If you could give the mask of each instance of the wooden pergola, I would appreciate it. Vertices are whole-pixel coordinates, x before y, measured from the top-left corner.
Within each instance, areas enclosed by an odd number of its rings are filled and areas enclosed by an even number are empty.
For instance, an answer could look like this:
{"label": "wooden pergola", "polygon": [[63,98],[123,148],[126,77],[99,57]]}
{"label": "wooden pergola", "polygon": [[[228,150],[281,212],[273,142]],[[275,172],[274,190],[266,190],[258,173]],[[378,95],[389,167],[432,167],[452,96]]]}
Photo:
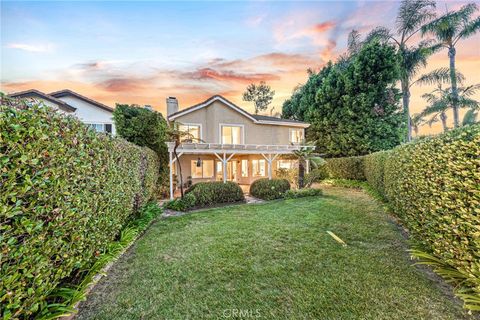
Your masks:
{"label": "wooden pergola", "polygon": [[[244,144],[226,144],[204,143],[183,143],[178,146],[176,151],[178,158],[184,154],[210,154],[214,155],[222,162],[223,168],[223,182],[227,182],[227,172],[226,167],[228,162],[236,155],[248,155],[255,154],[262,155],[268,164],[268,178],[272,180],[272,163],[279,155],[292,154],[296,151],[306,150],[315,148],[314,146],[293,144],[289,145],[266,145]],[[174,156],[175,142],[167,142],[169,157],[170,198],[173,199],[173,166],[177,159]],[[308,171],[308,163],[307,161],[307,173]]]}

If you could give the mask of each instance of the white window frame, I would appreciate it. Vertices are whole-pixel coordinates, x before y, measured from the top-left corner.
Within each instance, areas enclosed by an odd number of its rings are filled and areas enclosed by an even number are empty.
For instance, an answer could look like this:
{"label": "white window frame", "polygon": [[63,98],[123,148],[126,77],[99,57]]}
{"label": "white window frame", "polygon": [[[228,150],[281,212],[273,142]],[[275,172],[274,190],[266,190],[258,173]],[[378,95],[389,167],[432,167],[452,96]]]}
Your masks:
{"label": "white window frame", "polygon": [[[267,173],[267,164],[265,159],[253,159],[251,160],[252,164],[252,175],[254,177],[265,177]],[[256,160],[258,166],[259,172],[259,173],[261,172],[260,167],[261,169],[260,163],[263,163],[263,175],[259,174],[258,176],[256,173],[253,169],[254,169],[254,164],[253,164]]]}
{"label": "white window frame", "polygon": [[[178,126],[180,131],[180,126],[198,126],[199,128],[199,138],[202,142],[203,140],[203,127],[201,123],[187,123],[179,122]],[[201,142],[199,141],[192,141],[195,143]]]}
{"label": "white window frame", "polygon": [[230,123],[219,123],[219,129],[218,131],[219,135],[218,139],[220,144],[223,144],[222,139],[222,129],[224,126],[227,127],[240,127],[241,129],[241,139],[240,144],[245,144],[245,126],[244,124]]}
{"label": "white window frame", "polygon": [[[114,134],[113,133],[114,124],[109,122],[83,122],[93,130],[100,133],[108,133],[106,130],[106,125],[111,125],[112,131],[110,134]],[[103,127],[103,131],[98,131],[92,126],[94,125],[102,125]]]}
{"label": "white window frame", "polygon": [[302,135],[301,136],[301,140],[305,140],[305,130],[302,128],[289,128],[289,135],[288,139],[290,143],[297,143],[297,144],[301,143],[301,141],[299,142],[295,142],[291,141],[292,135],[292,131],[297,131],[301,130]]}
{"label": "white window frame", "polygon": [[[241,163],[240,167],[241,167],[240,169],[241,173],[240,173],[242,178],[250,177],[249,176],[249,160],[247,159],[241,159]],[[244,175],[243,166],[244,163],[246,163],[246,172],[245,170],[246,175]]]}

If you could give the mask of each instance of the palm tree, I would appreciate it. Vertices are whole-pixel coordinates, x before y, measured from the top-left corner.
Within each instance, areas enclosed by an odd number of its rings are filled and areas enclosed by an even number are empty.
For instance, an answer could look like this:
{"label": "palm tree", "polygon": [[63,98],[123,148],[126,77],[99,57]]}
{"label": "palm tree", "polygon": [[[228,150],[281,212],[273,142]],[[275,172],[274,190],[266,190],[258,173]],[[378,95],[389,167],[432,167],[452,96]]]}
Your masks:
{"label": "palm tree", "polygon": [[[303,148],[305,149],[298,150],[293,152],[295,157],[298,159],[298,188],[303,188],[305,184],[305,171],[306,163],[308,162],[314,166],[315,168],[322,164],[323,164],[324,160],[318,155],[314,153],[314,148]],[[316,144],[312,144],[312,146],[314,145]]]}
{"label": "palm tree", "polygon": [[473,35],[480,30],[480,17],[474,18],[471,16],[479,9],[475,3],[470,3],[462,7],[457,11],[449,12],[425,25],[421,29],[422,35],[431,34],[435,36],[441,46],[448,49],[449,63],[451,82],[452,100],[452,104],[454,120],[454,126],[459,127],[459,92],[457,86],[455,64],[456,49],[455,47],[459,40],[465,39]]}
{"label": "palm tree", "polygon": [[423,24],[434,18],[435,1],[427,0],[402,0],[396,20],[396,30],[392,33],[389,29],[382,27],[378,27],[371,31],[366,40],[378,39],[389,42],[395,45],[400,58],[401,74],[402,103],[407,121],[408,134],[406,139],[410,142],[412,133],[411,119],[409,113],[411,80],[421,67],[425,67],[427,63],[427,57],[437,51],[441,46],[432,44],[432,41],[426,40],[422,41],[416,45],[409,44],[412,39],[420,30]]}
{"label": "palm tree", "polygon": [[418,137],[420,125],[421,126],[426,123],[425,122],[424,116],[420,113],[417,113],[412,116],[410,121],[412,128],[415,133],[415,136]]}
{"label": "palm tree", "polygon": [[202,140],[195,138],[191,133],[184,131],[179,130],[179,123],[172,121],[169,126],[166,133],[167,137],[167,141],[170,141],[175,143],[173,151],[176,161],[178,169],[180,184],[181,197],[184,197],[182,169],[177,151],[177,148],[185,141],[191,142],[195,141],[199,142],[203,142]]}
{"label": "palm tree", "polygon": [[462,121],[462,126],[470,125],[473,124],[477,123],[477,119],[478,113],[479,112],[474,109],[469,109],[465,114]]}
{"label": "palm tree", "polygon": [[[451,107],[453,110],[453,97],[451,88],[442,88],[442,84],[440,82],[436,89],[430,93],[421,96],[430,104],[422,111],[421,116],[424,117],[430,116],[430,119],[426,122],[430,125],[436,122],[440,119],[442,122],[443,130],[444,132],[448,130],[446,113]],[[472,119],[475,121],[476,115],[476,110],[480,110],[480,103],[470,97],[480,89],[480,84],[476,84],[465,87],[459,87],[458,92],[459,94],[457,98],[458,106],[462,108],[468,108],[469,110],[464,118],[464,122],[467,124],[471,123]]]}

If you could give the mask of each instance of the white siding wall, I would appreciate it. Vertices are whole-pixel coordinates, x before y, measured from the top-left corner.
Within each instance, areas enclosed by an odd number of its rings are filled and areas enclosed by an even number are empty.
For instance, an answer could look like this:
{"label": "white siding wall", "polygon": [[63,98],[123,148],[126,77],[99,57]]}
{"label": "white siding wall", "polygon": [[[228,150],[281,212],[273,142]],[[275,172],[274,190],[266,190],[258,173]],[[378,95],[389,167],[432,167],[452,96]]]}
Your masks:
{"label": "white siding wall", "polygon": [[112,124],[112,134],[116,133],[115,125],[114,125],[112,112],[110,112],[92,105],[84,101],[72,96],[64,96],[57,99],[64,101],[77,109],[74,114],[76,116],[83,122],[86,123]]}

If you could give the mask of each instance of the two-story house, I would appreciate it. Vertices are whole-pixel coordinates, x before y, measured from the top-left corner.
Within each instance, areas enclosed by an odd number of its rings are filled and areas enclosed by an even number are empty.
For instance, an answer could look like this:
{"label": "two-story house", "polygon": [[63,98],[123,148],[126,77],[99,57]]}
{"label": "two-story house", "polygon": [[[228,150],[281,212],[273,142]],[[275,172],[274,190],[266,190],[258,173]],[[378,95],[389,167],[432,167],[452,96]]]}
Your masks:
{"label": "two-story house", "polygon": [[99,102],[67,89],[62,90],[50,93],[44,93],[38,90],[32,89],[24,91],[13,93],[8,96],[15,98],[30,99],[38,103],[40,103],[58,110],[66,114],[75,116],[80,120],[99,132],[105,132],[115,134],[115,126],[113,120],[113,109]]}
{"label": "two-story house", "polygon": [[[169,122],[175,122],[179,129],[189,133],[194,139],[183,141],[176,151],[179,158],[184,183],[191,179],[192,183],[203,181],[234,181],[240,184],[251,184],[254,180],[264,177],[271,178],[275,176],[275,171],[280,168],[293,168],[296,164],[295,160],[282,159],[282,155],[292,154],[296,150],[313,147],[300,144],[304,141],[305,129],[310,125],[303,122],[267,116],[251,114],[221,96],[216,95],[198,104],[179,111],[177,98],[167,98],[167,118]],[[170,194],[173,199],[173,174],[178,172],[176,160],[173,154],[175,143],[169,141],[168,146],[170,161]]]}

